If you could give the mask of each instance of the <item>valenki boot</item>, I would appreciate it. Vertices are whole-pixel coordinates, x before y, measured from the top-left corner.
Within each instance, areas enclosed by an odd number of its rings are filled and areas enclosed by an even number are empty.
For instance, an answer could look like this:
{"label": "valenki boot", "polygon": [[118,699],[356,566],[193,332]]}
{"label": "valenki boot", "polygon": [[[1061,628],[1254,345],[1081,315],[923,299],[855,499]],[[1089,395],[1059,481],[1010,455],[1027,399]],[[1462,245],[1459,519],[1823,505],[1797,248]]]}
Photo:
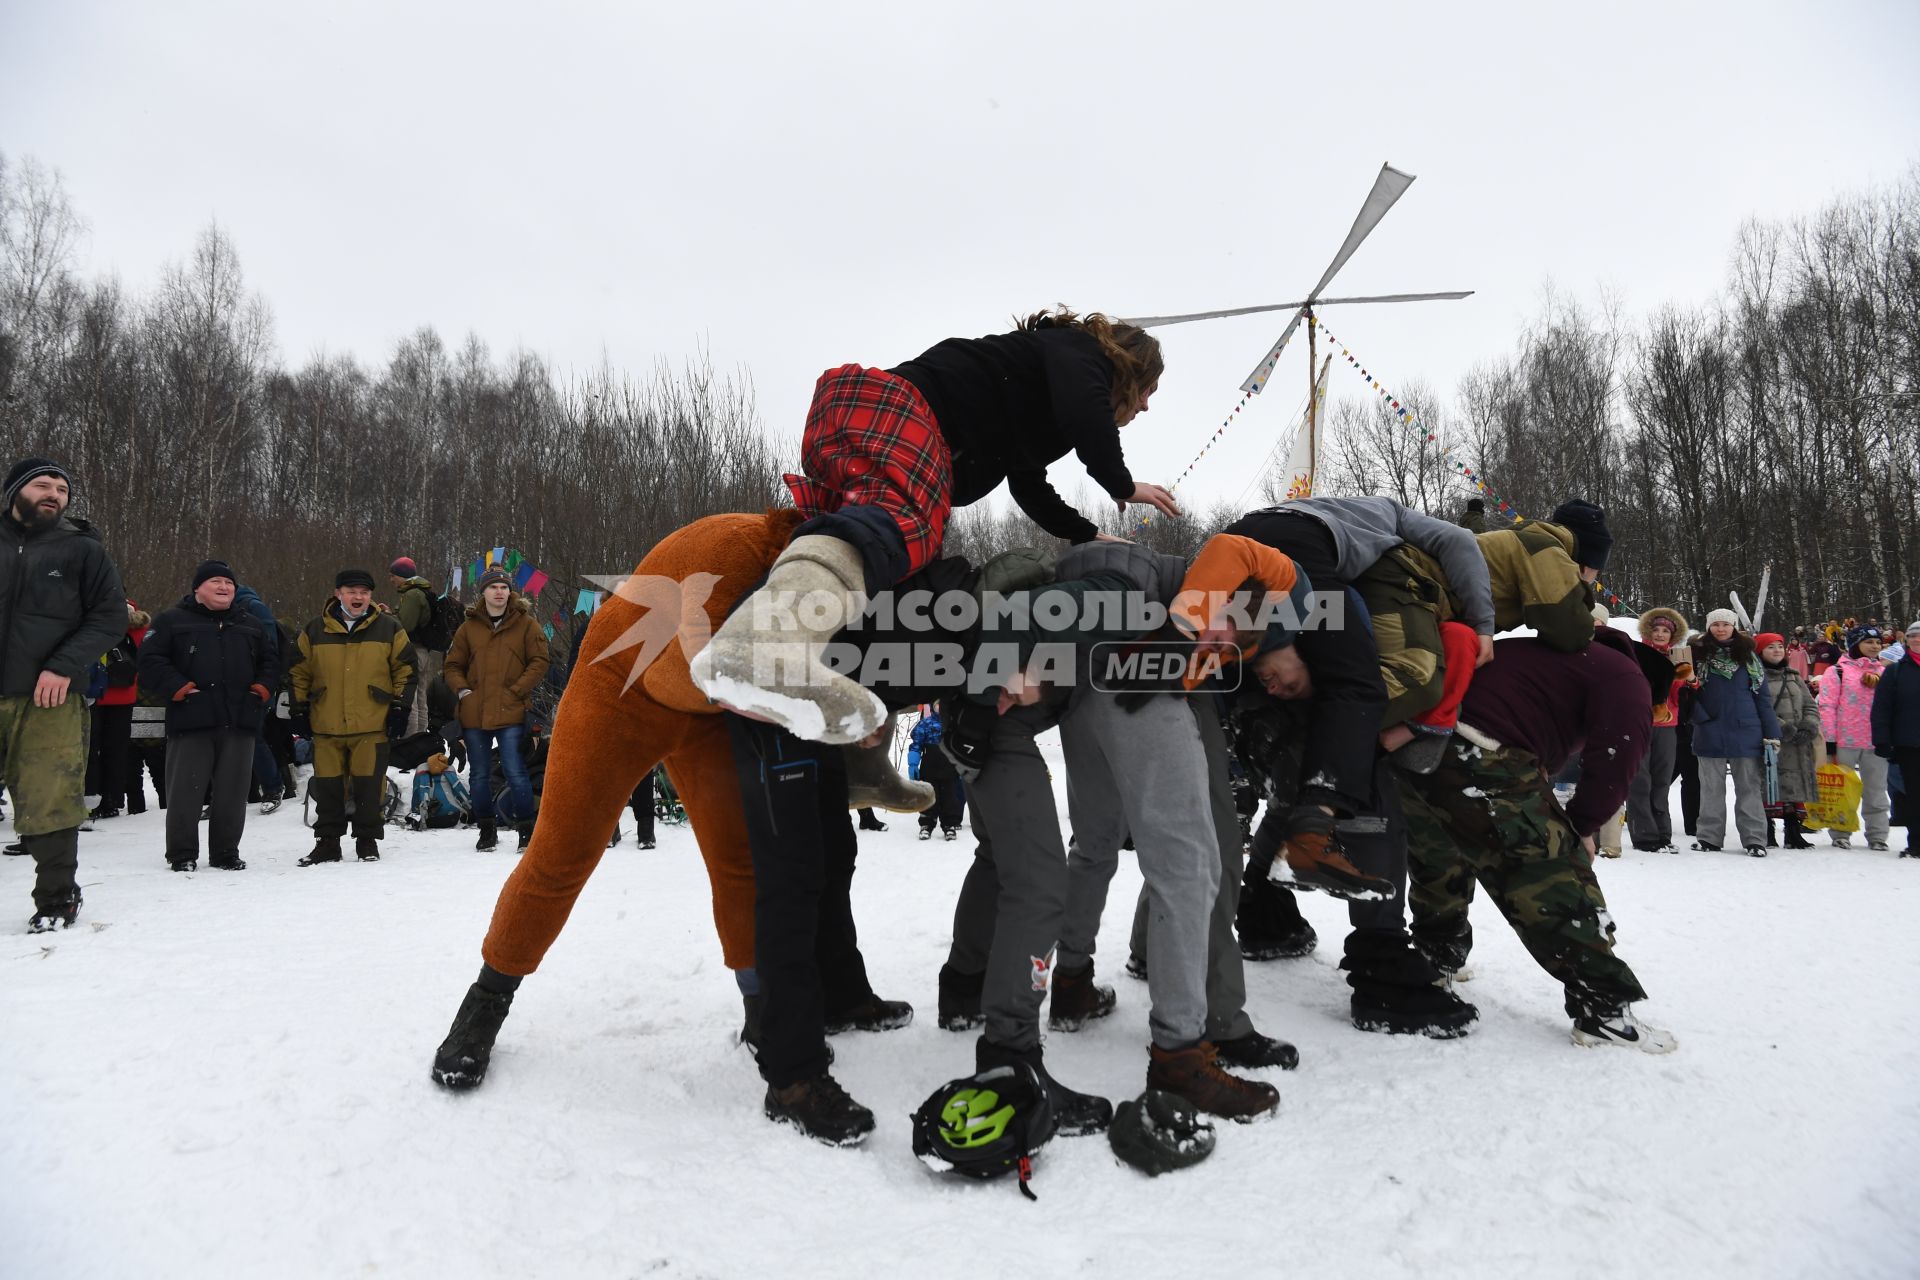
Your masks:
{"label": "valenki boot", "polygon": [[891,753],[896,718],[889,715],[883,728],[881,740],[874,746],[847,745],[841,749],[847,772],[850,809],[879,808],[901,813],[918,813],[932,806],[936,799],[935,789],[928,783],[907,779],[893,765]]}
{"label": "valenki boot", "polygon": [[854,744],[880,728],[888,714],[878,697],[821,663],[822,651],[833,635],[864,609],[864,566],[858,549],[844,540],[821,534],[795,538],[775,561],[762,588],[742,602],[690,664],[691,680],[710,698],[727,708],[774,723],[800,738],[835,745]]}

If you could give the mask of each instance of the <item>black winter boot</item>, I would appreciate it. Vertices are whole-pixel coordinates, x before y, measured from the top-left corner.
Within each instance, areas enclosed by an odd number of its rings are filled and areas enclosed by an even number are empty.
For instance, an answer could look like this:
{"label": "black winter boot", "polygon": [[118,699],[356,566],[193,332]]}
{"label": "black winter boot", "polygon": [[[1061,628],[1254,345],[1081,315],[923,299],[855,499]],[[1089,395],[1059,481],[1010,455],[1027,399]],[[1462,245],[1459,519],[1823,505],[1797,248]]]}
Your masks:
{"label": "black winter boot", "polygon": [[238,853],[235,851],[222,854],[214,854],[210,856],[210,866],[214,869],[232,871],[246,870],[247,863],[239,857]]}
{"label": "black winter boot", "polygon": [[1800,814],[1790,814],[1784,819],[1785,833],[1783,848],[1801,850],[1812,848],[1812,843],[1806,839]]}
{"label": "black winter boot", "polygon": [[746,1047],[756,1060],[761,1046],[761,1021],[763,1006],[763,997],[759,995],[748,995],[743,993],[743,1024],[738,1036],[738,1043]]}
{"label": "black winter boot", "polygon": [[498,848],[498,837],[497,824],[491,820],[482,820],[479,824],[479,834],[475,847],[476,851],[492,851]]}
{"label": "black winter boot", "polygon": [[1404,931],[1392,929],[1356,929],[1349,935],[1341,968],[1348,972],[1352,1018],[1357,1029],[1395,1034],[1423,1034],[1433,1038],[1454,1038],[1465,1035],[1478,1014],[1476,1008],[1453,994],[1432,962],[1419,952]]}
{"label": "black winter boot", "polygon": [[962,973],[948,964],[941,967],[938,979],[938,1023],[941,1028],[951,1031],[963,1031],[976,1029],[985,1024],[981,1005],[985,973]]}
{"label": "black winter boot", "polygon": [[491,1051],[513,999],[513,993],[492,992],[475,982],[468,990],[457,1012],[449,1033],[437,1051],[432,1069],[433,1080],[451,1090],[473,1089],[482,1083],[488,1069]]}
{"label": "black winter boot", "polygon": [[514,824],[518,837],[518,849],[523,851],[529,846],[534,827],[534,821],[527,821]]}
{"label": "black winter boot", "polygon": [[873,1131],[875,1124],[873,1113],[850,1097],[831,1075],[824,1071],[819,1075],[783,1088],[768,1087],[763,1110],[769,1120],[793,1125],[807,1136],[831,1146],[846,1147],[858,1145]]}
{"label": "black winter boot", "polygon": [[76,887],[69,898],[43,910],[38,909],[30,919],[28,933],[42,933],[70,928],[75,924],[82,905],[82,893]]}
{"label": "black winter boot", "polygon": [[1267,868],[1250,866],[1242,885],[1236,917],[1236,930],[1240,952],[1244,960],[1258,961],[1303,957],[1312,953],[1317,944],[1317,933],[1300,913],[1294,893],[1267,880]]}
{"label": "black winter boot", "polygon": [[829,1036],[852,1030],[879,1032],[901,1028],[911,1024],[914,1011],[908,1002],[889,1000],[870,994],[866,1000],[850,1008],[827,1013],[825,1031]]}
{"label": "black winter boot", "polygon": [[1022,1063],[1029,1064],[1046,1087],[1055,1112],[1056,1130],[1060,1136],[1078,1136],[1103,1132],[1112,1122],[1113,1108],[1108,1099],[1071,1090],[1050,1075],[1044,1064],[1042,1048],[1038,1045],[1026,1050],[1019,1050],[993,1043],[982,1036],[976,1042],[976,1072]]}
{"label": "black winter boot", "polygon": [[381,856],[378,843],[373,837],[362,837],[356,838],[355,847],[358,860],[368,862],[379,861]]}
{"label": "black winter boot", "polygon": [[1214,1040],[1214,1044],[1219,1062],[1229,1066],[1247,1069],[1275,1067],[1285,1070],[1296,1069],[1299,1059],[1297,1047],[1254,1030],[1238,1038]]}
{"label": "black winter boot", "polygon": [[315,846],[309,854],[298,861],[297,865],[305,867],[323,863],[341,862],[343,856],[339,836],[323,836],[317,838]]}

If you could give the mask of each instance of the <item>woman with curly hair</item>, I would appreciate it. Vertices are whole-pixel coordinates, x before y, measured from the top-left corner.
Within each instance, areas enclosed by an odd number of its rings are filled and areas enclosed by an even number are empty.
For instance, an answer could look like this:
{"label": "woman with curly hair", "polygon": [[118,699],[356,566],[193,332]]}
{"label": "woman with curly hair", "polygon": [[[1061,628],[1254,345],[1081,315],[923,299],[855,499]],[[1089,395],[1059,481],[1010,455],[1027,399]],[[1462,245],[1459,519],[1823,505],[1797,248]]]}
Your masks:
{"label": "woman with curly hair", "polygon": [[1005,482],[1014,501],[1043,531],[1079,544],[1101,537],[1095,524],[1061,498],[1047,480],[1047,466],[1072,452],[1113,501],[1146,505],[1172,517],[1181,514],[1166,488],[1134,481],[1122,452],[1118,431],[1146,409],[1164,367],[1158,341],[1137,326],[1063,307],[1029,316],[1011,332],[970,339],[950,338],[889,371],[844,364],[819,379],[802,441],[803,474],[784,477],[805,518],[760,589],[734,612],[692,664],[692,680],[715,702],[784,727],[800,738],[836,744],[856,743],[882,727],[887,715],[876,696],[821,663],[821,650],[835,632],[860,612],[866,595],[887,589],[938,555],[951,509],[980,500]]}

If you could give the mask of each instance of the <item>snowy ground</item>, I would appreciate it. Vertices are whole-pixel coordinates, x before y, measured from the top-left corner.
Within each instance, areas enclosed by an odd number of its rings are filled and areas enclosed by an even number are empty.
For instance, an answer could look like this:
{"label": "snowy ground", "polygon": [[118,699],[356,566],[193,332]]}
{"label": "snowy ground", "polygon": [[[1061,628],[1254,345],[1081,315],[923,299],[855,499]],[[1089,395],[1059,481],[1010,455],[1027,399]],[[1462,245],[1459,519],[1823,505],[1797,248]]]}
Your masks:
{"label": "snowy ground", "polygon": [[[765,1122],[752,1062],[731,1042],[739,1005],[712,936],[702,867],[686,830],[664,827],[658,851],[612,850],[543,969],[523,987],[482,1090],[452,1097],[430,1083],[427,1063],[478,963],[477,945],[513,853],[475,854],[470,833],[391,834],[383,863],[295,868],[308,840],[292,807],[248,824],[245,873],[171,874],[162,864],[159,811],[111,821],[82,841],[86,910],[74,933],[28,937],[27,860],[0,859],[0,1088],[9,1119],[0,1129],[0,1274],[72,1277],[1163,1275],[1892,1277],[1920,1275],[1920,863],[1864,852],[1629,855],[1600,866],[1626,955],[1655,997],[1641,1011],[1682,1040],[1671,1058],[1572,1047],[1558,996],[1493,912],[1476,907],[1478,1030],[1457,1043],[1364,1034],[1350,1027],[1337,961],[1344,914],[1331,900],[1305,895],[1323,947],[1312,959],[1250,966],[1251,1007],[1261,1028],[1301,1046],[1275,1122],[1224,1129],[1216,1156],[1194,1170],[1152,1181],[1117,1164],[1102,1139],[1056,1140],[1037,1162],[1034,1205],[1008,1181],[964,1186],[929,1175],[909,1154],[907,1115],[937,1082],[971,1068],[970,1039],[939,1031],[931,1015],[947,920],[971,845],[915,842],[909,820],[864,840],[855,900],[877,988],[916,1003],[921,1018],[906,1031],[839,1039],[837,1074],[881,1119],[865,1149],[835,1152]],[[1145,988],[1120,975],[1126,911],[1112,910],[1100,960],[1122,1003],[1110,1020],[1048,1041],[1049,1062],[1067,1082],[1120,1099],[1144,1086]],[[1114,901],[1128,905],[1138,879],[1128,863]]]}

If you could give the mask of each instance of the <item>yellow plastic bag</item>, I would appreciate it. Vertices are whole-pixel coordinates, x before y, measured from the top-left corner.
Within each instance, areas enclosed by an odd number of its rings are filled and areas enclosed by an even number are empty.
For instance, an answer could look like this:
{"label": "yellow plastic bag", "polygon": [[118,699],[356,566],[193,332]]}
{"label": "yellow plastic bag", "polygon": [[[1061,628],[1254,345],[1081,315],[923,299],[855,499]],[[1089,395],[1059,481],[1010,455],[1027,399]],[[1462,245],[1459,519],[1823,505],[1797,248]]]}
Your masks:
{"label": "yellow plastic bag", "polygon": [[1858,814],[1862,793],[1862,785],[1857,771],[1851,767],[1834,763],[1825,763],[1816,768],[1817,801],[1809,805],[1802,824],[1805,829],[1849,833],[1861,829]]}

